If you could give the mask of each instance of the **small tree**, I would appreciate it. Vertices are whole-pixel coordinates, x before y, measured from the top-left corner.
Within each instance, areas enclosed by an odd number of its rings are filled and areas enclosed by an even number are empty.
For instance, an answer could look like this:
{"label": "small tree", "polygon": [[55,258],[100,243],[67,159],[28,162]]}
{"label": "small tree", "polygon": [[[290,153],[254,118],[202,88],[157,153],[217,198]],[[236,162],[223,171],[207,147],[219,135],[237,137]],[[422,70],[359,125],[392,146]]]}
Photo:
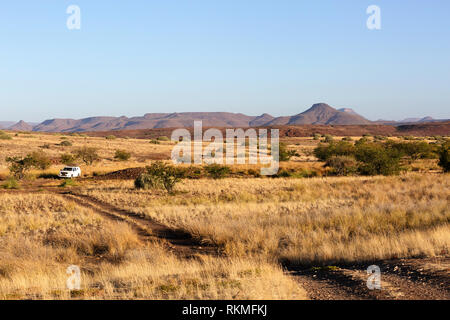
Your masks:
{"label": "small tree", "polygon": [[280,143],[279,146],[279,161],[289,161],[291,157],[295,156],[297,154],[295,150],[292,150],[288,149],[286,144],[284,143]]}
{"label": "small tree", "polygon": [[437,164],[443,168],[444,172],[450,172],[450,142],[447,142],[443,144],[439,150],[439,163]]}
{"label": "small tree", "polygon": [[74,155],[70,154],[62,154],[60,157],[60,159],[61,163],[67,165],[71,166],[76,164],[76,157]]}
{"label": "small tree", "polygon": [[92,165],[94,162],[99,160],[99,156],[96,148],[85,146],[75,151],[75,153],[76,157],[80,159],[87,165]]}
{"label": "small tree", "polygon": [[28,156],[24,158],[16,157],[8,157],[6,158],[6,162],[10,163],[9,168],[10,171],[13,177],[19,180],[24,178],[26,174],[26,172],[32,168],[33,167],[33,163],[32,159]]}
{"label": "small tree", "polygon": [[34,167],[39,169],[44,170],[48,169],[51,165],[51,161],[50,159],[44,152],[40,151],[37,151],[33,152],[27,156],[31,159],[32,165]]}

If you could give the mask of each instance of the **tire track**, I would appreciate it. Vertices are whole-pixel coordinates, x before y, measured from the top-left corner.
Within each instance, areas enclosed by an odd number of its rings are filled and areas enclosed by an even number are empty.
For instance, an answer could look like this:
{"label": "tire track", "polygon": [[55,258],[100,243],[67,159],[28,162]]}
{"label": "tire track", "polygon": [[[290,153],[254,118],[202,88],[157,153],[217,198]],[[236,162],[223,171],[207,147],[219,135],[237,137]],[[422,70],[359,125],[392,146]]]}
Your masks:
{"label": "tire track", "polygon": [[117,208],[110,204],[108,204],[86,195],[77,194],[69,191],[56,193],[72,201],[81,206],[88,208],[109,219],[126,222],[134,229],[144,242],[158,241],[164,244],[171,251],[180,256],[187,258],[195,257],[202,254],[209,255],[221,255],[220,248],[205,244],[199,239],[194,238],[191,234],[179,229],[174,229],[148,218],[129,211]]}

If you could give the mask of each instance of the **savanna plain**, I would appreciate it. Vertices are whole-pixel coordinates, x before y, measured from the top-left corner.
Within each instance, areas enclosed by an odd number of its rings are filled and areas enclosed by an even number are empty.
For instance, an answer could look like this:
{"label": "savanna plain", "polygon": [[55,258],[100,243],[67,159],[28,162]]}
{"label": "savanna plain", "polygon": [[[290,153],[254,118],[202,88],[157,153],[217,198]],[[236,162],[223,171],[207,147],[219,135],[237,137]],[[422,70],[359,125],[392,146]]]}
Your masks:
{"label": "savanna plain", "polygon": [[[379,136],[337,137],[322,135],[282,138],[282,160],[278,174],[273,177],[260,176],[258,165],[206,166],[173,165],[169,159],[174,143],[164,136],[154,139],[74,134],[3,131],[0,137],[0,299],[449,299],[450,181],[448,173],[448,137],[383,137]],[[67,269],[71,265],[79,266],[81,273],[81,288],[76,290],[66,289]],[[381,289],[370,290],[367,286],[367,267],[377,265],[381,271]],[[57,179],[58,170],[70,165],[80,166],[84,176],[72,179]]]}

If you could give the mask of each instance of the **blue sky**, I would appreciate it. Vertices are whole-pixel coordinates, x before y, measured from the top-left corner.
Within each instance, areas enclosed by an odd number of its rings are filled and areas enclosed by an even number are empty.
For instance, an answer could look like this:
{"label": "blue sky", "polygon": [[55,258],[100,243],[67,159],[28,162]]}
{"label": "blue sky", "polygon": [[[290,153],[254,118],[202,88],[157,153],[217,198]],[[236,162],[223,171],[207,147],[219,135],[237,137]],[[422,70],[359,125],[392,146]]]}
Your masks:
{"label": "blue sky", "polygon": [[[333,0],[304,1],[296,0],[164,0],[130,1],[74,0],[16,0],[0,4],[0,120],[40,121],[51,118],[79,118],[98,115],[133,116],[151,112],[224,111],[258,115],[266,112],[276,116],[297,114],[317,102],[325,102],[336,107],[349,107],[370,119],[398,119],[431,115],[436,118],[450,118],[450,1],[388,0]],[[381,8],[382,30],[368,30],[366,8],[373,3]],[[73,3],[81,8],[81,30],[68,30],[66,9]]]}

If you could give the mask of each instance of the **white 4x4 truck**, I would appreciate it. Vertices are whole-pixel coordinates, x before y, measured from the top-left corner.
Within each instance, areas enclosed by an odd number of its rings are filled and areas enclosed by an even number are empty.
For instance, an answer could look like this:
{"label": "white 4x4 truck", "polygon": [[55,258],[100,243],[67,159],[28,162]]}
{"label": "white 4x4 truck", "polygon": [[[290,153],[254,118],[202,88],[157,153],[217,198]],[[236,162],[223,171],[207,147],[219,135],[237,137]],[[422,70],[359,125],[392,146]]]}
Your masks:
{"label": "white 4x4 truck", "polygon": [[78,167],[65,167],[65,168],[61,170],[58,176],[61,178],[67,178],[80,177],[81,175],[81,169]]}

